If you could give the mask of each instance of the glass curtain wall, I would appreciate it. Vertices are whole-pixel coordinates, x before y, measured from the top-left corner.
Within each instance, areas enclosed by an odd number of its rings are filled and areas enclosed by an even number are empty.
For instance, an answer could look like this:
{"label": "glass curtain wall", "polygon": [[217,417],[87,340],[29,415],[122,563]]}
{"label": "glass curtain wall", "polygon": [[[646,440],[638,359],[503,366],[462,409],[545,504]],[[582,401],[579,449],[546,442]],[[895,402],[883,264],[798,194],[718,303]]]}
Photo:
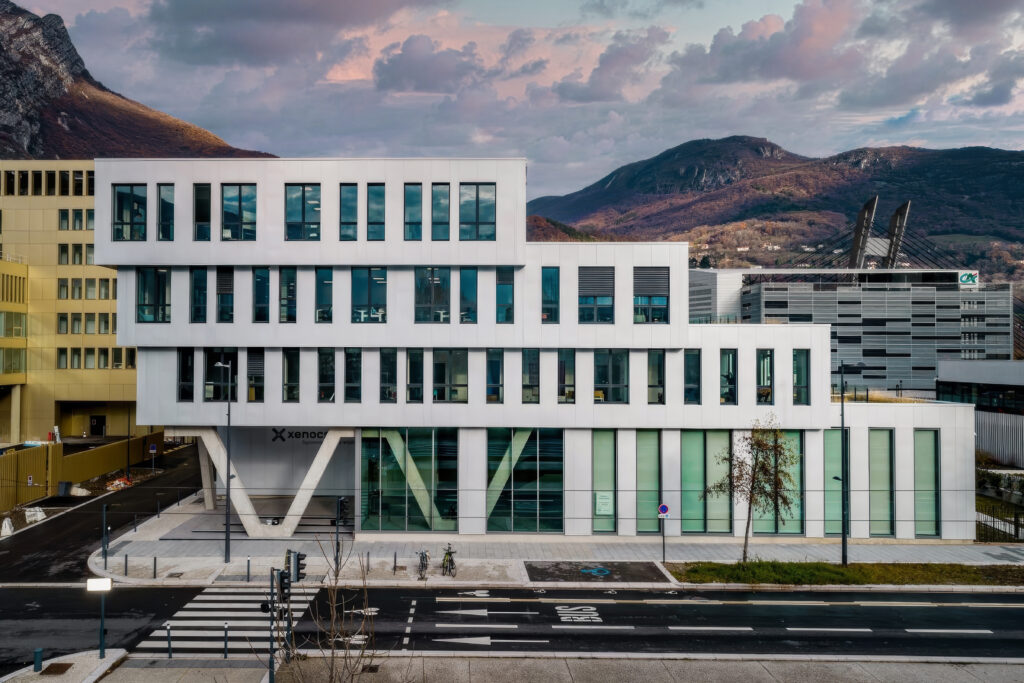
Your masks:
{"label": "glass curtain wall", "polygon": [[661,531],[657,512],[661,497],[660,478],[660,432],[656,430],[637,430],[636,436],[636,521],[638,533]]}
{"label": "glass curtain wall", "polygon": [[842,452],[841,429],[826,429],[824,433],[824,528],[825,534],[842,534]]}
{"label": "glass curtain wall", "polygon": [[[788,515],[781,509],[776,501],[772,510],[765,512],[755,511],[752,526],[753,533],[786,534],[802,534],[804,529],[804,478],[803,474],[804,466],[803,431],[782,431],[782,437],[783,441],[791,451],[797,454],[796,461],[790,470],[793,481],[796,488],[788,492],[793,502],[791,510]],[[777,462],[772,464],[777,467]]]}
{"label": "glass curtain wall", "polygon": [[361,429],[361,529],[365,531],[389,530],[402,531],[456,531],[458,527],[458,430],[451,428],[399,428],[395,429]]}
{"label": "glass curtain wall", "polygon": [[893,431],[886,429],[869,429],[869,533],[873,536],[891,536],[894,532],[893,449]]}
{"label": "glass curtain wall", "polygon": [[938,536],[940,532],[940,497],[939,430],[914,430],[914,490],[915,536]]}
{"label": "glass curtain wall", "polygon": [[488,486],[486,500],[488,520],[487,531],[538,532],[561,532],[563,528],[563,431],[556,429],[520,429],[492,428],[487,430],[488,440]]}
{"label": "glass curtain wall", "polygon": [[732,500],[729,494],[701,497],[705,488],[722,480],[729,474],[731,458],[731,432],[724,430],[705,431],[695,430],[684,430],[681,434],[681,505],[680,516],[682,533],[732,533]]}

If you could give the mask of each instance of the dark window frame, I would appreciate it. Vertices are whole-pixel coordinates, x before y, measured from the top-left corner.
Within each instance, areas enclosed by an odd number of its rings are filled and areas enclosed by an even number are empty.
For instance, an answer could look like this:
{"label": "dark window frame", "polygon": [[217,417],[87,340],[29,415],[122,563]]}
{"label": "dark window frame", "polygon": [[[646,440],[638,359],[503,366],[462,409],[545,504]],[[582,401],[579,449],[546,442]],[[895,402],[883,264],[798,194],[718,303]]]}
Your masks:
{"label": "dark window frame", "polygon": [[[320,208],[322,195],[319,183],[285,183],[285,241],[319,241],[321,234]],[[290,210],[289,203],[294,198],[288,191],[295,188],[299,188],[298,207],[299,220],[289,220],[289,214]],[[315,192],[315,200],[307,196],[307,193],[312,194]],[[315,212],[315,221],[313,218],[308,212]],[[315,204],[315,209],[310,205]]]}

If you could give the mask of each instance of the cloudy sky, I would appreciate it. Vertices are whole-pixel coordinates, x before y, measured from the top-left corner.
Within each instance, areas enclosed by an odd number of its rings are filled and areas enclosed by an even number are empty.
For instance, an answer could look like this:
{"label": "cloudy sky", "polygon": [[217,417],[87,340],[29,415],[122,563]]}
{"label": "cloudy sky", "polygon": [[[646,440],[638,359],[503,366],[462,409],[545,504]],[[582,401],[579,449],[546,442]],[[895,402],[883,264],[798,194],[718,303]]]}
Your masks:
{"label": "cloudy sky", "polygon": [[527,156],[530,196],[573,191],[615,168],[694,138],[744,134],[766,137],[799,154],[824,155],[865,145],[911,144],[938,147],[981,145],[1024,149],[1024,0],[441,0],[30,0],[23,4],[36,13],[60,13],[93,76],[115,91],[209,129],[235,145],[287,156]]}

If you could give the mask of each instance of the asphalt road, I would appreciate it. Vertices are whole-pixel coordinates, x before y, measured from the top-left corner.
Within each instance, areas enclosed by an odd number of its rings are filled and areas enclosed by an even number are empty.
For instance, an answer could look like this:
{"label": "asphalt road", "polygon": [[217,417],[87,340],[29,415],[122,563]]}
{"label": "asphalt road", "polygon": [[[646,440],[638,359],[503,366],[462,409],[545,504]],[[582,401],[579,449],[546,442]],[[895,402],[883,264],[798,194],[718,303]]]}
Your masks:
{"label": "asphalt road", "polygon": [[65,513],[58,518],[28,528],[0,542],[0,583],[78,581],[88,576],[87,561],[89,555],[100,546],[102,505],[108,505],[107,519],[112,539],[117,536],[118,531],[131,525],[136,514],[140,522],[155,513],[158,502],[164,508],[200,488],[201,482],[195,445],[157,459],[157,466],[167,470],[163,475],[129,488],[90,502]]}
{"label": "asphalt road", "polygon": [[[1024,657],[1024,595],[1007,594],[723,593],[654,591],[650,592],[527,590],[460,591],[370,590],[367,606],[357,592],[346,593],[347,610],[372,609],[374,647],[388,649],[466,651],[532,651],[646,653],[686,652],[1003,657]],[[322,590],[296,629],[305,638],[317,637],[311,614],[326,614],[327,594]],[[349,632],[358,632],[362,613],[349,614]]]}
{"label": "asphalt road", "polygon": [[[99,596],[85,592],[84,583],[81,588],[62,588],[10,587],[0,589],[0,677],[32,663],[34,649],[42,646],[44,659],[84,650],[97,649],[99,636]],[[107,647],[131,649],[198,593],[198,588],[144,588],[115,586],[106,599]]]}

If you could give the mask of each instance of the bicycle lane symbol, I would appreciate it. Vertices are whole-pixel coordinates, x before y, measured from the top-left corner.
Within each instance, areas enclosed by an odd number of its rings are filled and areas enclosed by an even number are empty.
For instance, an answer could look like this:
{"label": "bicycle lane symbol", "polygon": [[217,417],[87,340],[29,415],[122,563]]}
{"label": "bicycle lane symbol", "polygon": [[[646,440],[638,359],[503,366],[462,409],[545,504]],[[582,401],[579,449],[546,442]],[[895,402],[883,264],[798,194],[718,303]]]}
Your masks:
{"label": "bicycle lane symbol", "polygon": [[589,569],[580,569],[580,572],[584,574],[590,574],[596,577],[605,576],[610,574],[610,570],[601,566]]}

